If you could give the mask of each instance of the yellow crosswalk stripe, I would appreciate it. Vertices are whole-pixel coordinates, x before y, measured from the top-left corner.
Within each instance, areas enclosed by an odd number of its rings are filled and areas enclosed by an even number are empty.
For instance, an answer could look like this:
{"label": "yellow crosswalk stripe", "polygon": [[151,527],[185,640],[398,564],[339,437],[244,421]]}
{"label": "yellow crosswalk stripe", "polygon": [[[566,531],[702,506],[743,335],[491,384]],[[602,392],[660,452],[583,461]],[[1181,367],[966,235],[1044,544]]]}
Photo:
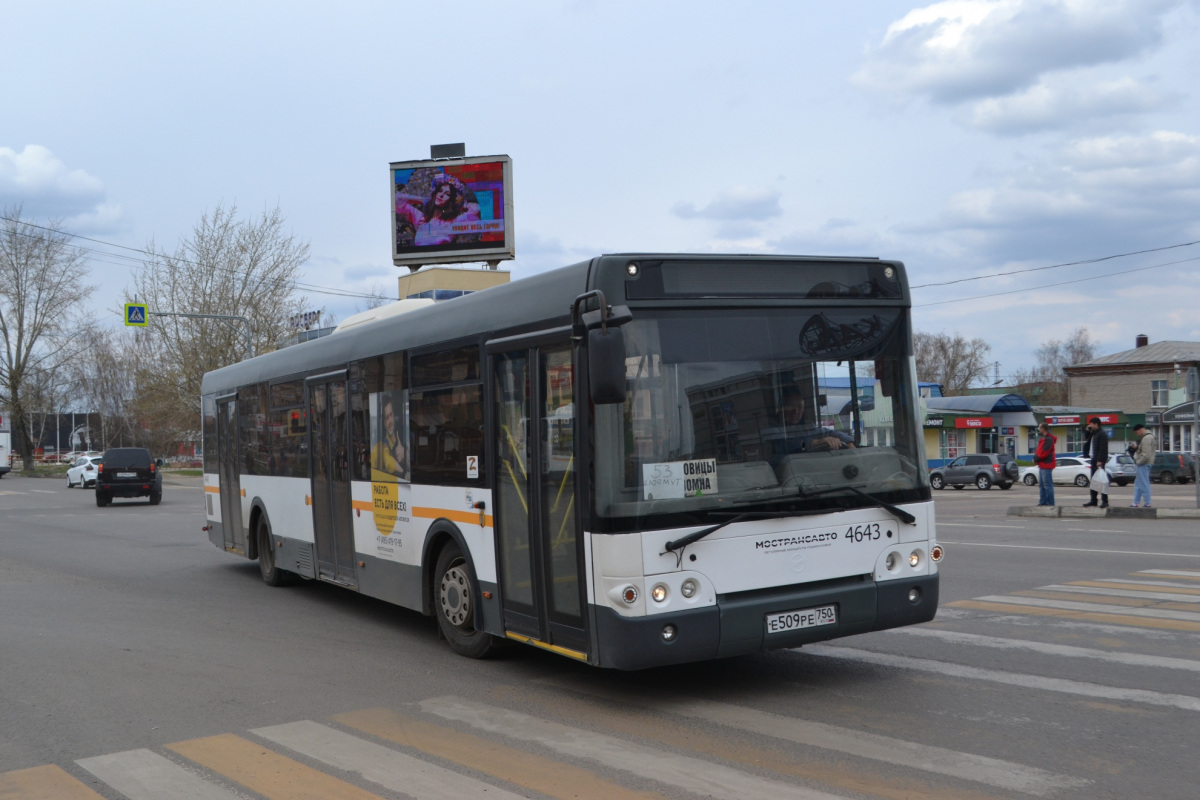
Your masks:
{"label": "yellow crosswalk stripe", "polygon": [[215,736],[170,744],[166,748],[271,800],[383,800],[379,796],[333,777],[234,734],[224,734]]}
{"label": "yellow crosswalk stripe", "polygon": [[653,792],[634,791],[611,782],[588,770],[506,746],[478,736],[431,723],[386,709],[369,709],[333,716],[333,720],[343,725],[404,747],[414,749],[542,794],[564,800],[647,800],[664,796]]}
{"label": "yellow crosswalk stripe", "polygon": [[81,782],[56,765],[45,765],[0,774],[0,800],[103,800],[102,796],[93,791]]}
{"label": "yellow crosswalk stripe", "polygon": [[[1132,591],[1154,591],[1156,587],[1144,584],[1096,581],[1072,581],[1068,585],[1107,589],[1120,589]],[[1162,590],[1177,594],[1190,595],[1200,595],[1200,588],[1169,587]]]}

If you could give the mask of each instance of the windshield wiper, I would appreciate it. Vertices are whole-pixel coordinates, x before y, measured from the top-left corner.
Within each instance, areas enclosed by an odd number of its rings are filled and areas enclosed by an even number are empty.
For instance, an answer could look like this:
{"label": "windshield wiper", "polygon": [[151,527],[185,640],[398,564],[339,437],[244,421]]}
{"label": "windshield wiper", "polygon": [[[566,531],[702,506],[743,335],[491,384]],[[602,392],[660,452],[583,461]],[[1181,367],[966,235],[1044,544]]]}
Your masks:
{"label": "windshield wiper", "polygon": [[[863,491],[855,486],[848,485],[807,491],[798,487],[795,494],[783,497],[759,501],[748,501],[741,505],[751,505],[762,506],[793,502],[835,492],[848,491],[867,499],[874,505],[887,511],[905,523],[912,525],[916,525],[916,517],[904,510]],[[702,529],[665,544],[666,550],[673,552],[695,542],[728,525],[748,519],[774,519],[801,515],[794,511],[747,511],[739,513],[730,512],[730,518],[707,528]],[[809,513],[826,513],[829,509],[819,509]]]}
{"label": "windshield wiper", "polygon": [[[720,529],[736,522],[748,519],[773,519],[794,516],[793,512],[787,511],[748,511],[740,513],[732,514],[730,518],[717,524],[692,533],[678,539],[667,542],[665,546],[667,551],[675,551],[699,540]],[[792,501],[796,498],[786,498]],[[779,502],[775,500],[766,502]]]}
{"label": "windshield wiper", "polygon": [[809,494],[822,494],[846,490],[869,500],[877,507],[885,509],[900,520],[911,525],[916,525],[916,517],[908,512],[873,495],[862,491],[857,487],[849,485],[820,490]]}

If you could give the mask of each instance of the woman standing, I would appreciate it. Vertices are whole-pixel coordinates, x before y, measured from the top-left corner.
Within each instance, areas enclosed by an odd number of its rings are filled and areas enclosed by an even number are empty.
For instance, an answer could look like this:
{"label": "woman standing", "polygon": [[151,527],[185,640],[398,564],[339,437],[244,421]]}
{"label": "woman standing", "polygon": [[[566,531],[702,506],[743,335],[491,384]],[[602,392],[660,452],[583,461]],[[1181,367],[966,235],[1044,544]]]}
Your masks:
{"label": "woman standing", "polygon": [[1050,433],[1048,425],[1043,421],[1038,428],[1040,436],[1035,452],[1035,463],[1038,467],[1039,501],[1039,506],[1055,506],[1052,474],[1056,461],[1055,447],[1057,438]]}

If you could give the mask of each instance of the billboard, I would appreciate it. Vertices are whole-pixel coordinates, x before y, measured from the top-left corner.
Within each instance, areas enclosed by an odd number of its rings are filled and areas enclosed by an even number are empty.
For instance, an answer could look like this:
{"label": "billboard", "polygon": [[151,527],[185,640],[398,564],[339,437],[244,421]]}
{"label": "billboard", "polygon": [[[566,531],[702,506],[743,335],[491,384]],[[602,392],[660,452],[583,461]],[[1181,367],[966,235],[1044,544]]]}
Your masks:
{"label": "billboard", "polygon": [[512,217],[512,160],[506,155],[480,157],[399,162],[391,163],[389,172],[392,201],[392,233],[393,261],[397,266],[478,261],[500,261],[516,257]]}

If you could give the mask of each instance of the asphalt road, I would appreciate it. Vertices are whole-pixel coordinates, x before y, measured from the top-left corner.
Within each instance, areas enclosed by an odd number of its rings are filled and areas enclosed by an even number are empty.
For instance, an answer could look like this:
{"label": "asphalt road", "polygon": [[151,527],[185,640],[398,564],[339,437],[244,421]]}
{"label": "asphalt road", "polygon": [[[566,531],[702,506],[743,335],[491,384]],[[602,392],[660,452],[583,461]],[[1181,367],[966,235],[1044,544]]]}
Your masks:
{"label": "asphalt road", "polygon": [[[1036,489],[937,491],[939,538],[946,547],[939,618],[926,626],[855,637],[799,650],[637,673],[599,671],[531,648],[513,647],[498,659],[478,662],[455,656],[436,637],[432,620],[337,588],[310,582],[275,590],[260,583],[255,564],[215,550],[204,537],[201,494],[194,486],[167,485],[162,506],[128,501],[97,509],[91,492],[8,475],[0,489],[0,799],[48,798],[697,797],[758,798],[1194,798],[1200,773],[1196,742],[1200,719],[1200,527],[1196,520],[1040,519],[1006,516],[1007,506],[1036,501]],[[1156,501],[1176,492],[1182,508],[1194,487],[1155,487]]]}

